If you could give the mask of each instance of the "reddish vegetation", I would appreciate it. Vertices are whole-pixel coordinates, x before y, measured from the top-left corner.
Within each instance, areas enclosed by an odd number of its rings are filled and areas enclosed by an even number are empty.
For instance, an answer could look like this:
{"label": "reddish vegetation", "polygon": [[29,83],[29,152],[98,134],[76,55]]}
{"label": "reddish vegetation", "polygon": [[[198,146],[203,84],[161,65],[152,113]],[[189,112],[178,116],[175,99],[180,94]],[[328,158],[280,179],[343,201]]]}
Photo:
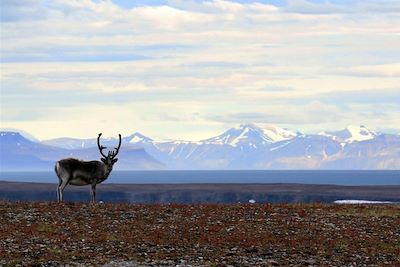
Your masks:
{"label": "reddish vegetation", "polygon": [[37,202],[0,202],[0,265],[59,265],[65,263],[76,264],[80,263],[96,265],[100,264],[117,265],[140,263],[144,265],[164,265],[223,266],[231,264],[236,266],[301,265],[316,265],[337,266],[363,264],[367,266],[380,265],[400,266],[400,205],[373,206],[359,205],[267,205],[149,205],[65,203],[65,204]]}

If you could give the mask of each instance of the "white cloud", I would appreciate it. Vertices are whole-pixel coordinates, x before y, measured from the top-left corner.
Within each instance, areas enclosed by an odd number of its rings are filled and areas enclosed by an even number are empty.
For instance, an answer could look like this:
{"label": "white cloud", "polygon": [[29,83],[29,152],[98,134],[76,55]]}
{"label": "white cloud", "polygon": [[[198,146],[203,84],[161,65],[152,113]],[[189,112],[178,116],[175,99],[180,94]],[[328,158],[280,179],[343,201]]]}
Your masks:
{"label": "white cloud", "polygon": [[[17,118],[21,112],[33,112],[32,121],[17,121],[18,126],[29,125],[30,130],[49,121],[37,107],[24,101],[17,101],[19,96],[36,94],[47,100],[41,103],[49,109],[53,108],[52,99],[59,102],[62,96],[75,101],[76,110],[90,113],[87,109],[97,101],[102,103],[101,108],[127,113],[140,111],[145,117],[128,117],[112,126],[128,132],[135,125],[145,124],[150,134],[158,135],[156,124],[171,129],[175,121],[192,127],[189,135],[195,135],[195,124],[189,121],[196,119],[205,134],[207,126],[240,121],[232,119],[232,114],[242,114],[242,120],[256,120],[260,114],[276,123],[304,125],[310,129],[324,123],[323,114],[339,114],[331,119],[331,125],[352,120],[356,123],[362,118],[360,109],[350,107],[351,99],[347,97],[345,106],[338,98],[326,99],[327,95],[353,95],[368,88],[377,91],[398,87],[400,17],[395,14],[399,10],[397,1],[367,1],[353,1],[349,4],[336,5],[329,2],[314,4],[307,1],[289,1],[288,6],[280,7],[259,3],[243,3],[219,0],[202,2],[175,0],[163,5],[143,5],[127,9],[122,8],[110,1],[80,1],[58,0],[44,5],[37,1],[22,2],[20,6],[6,5],[13,17],[1,23],[1,81],[3,107],[12,108],[12,117]],[[60,104],[65,110],[57,115],[60,119],[81,125],[78,117],[72,121],[68,105],[64,102]],[[379,122],[393,123],[393,116],[398,110],[386,111],[384,106]],[[26,10],[42,10],[43,16],[37,17]],[[101,123],[94,117],[87,124],[96,127]],[[260,90],[271,86],[277,88],[291,88],[291,90]],[[175,136],[184,137],[183,126],[180,133],[174,132]],[[54,96],[43,97],[46,92],[52,92]],[[122,104],[116,109],[115,105],[119,100]],[[210,117],[226,118],[216,121]],[[371,124],[378,124],[370,117]]]}
{"label": "white cloud", "polygon": [[209,119],[222,122],[241,123],[244,121],[254,121],[262,123],[289,124],[293,125],[312,124],[319,124],[328,121],[340,119],[343,115],[341,110],[335,106],[322,103],[317,101],[314,101],[303,105],[294,105],[290,106],[281,104],[273,104],[261,106],[261,105],[251,111],[251,107],[247,107],[248,112],[234,111],[219,115],[207,115]]}
{"label": "white cloud", "polygon": [[348,75],[361,76],[372,77],[376,76],[389,77],[393,77],[400,78],[400,63],[394,63],[392,64],[385,64],[373,65],[359,66],[349,67],[351,68],[338,69],[338,73],[341,74]]}

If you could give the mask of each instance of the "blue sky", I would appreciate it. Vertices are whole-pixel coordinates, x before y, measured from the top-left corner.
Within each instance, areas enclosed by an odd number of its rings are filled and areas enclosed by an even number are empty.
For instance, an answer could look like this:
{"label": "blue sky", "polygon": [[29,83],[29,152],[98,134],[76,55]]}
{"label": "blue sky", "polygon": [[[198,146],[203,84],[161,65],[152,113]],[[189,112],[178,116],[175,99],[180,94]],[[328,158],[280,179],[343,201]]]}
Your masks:
{"label": "blue sky", "polygon": [[273,124],[306,132],[339,129],[351,124],[363,124],[374,130],[388,130],[400,133],[400,2],[391,0],[338,0],[236,1],[216,0],[210,1],[188,0],[145,1],[61,0],[50,1],[28,0],[19,1],[1,0],[0,38],[1,88],[0,127],[22,129],[42,139],[64,136],[91,137],[100,132],[113,136],[117,132],[128,134],[137,131],[157,139],[169,138],[198,140],[218,134],[227,128],[243,123]]}

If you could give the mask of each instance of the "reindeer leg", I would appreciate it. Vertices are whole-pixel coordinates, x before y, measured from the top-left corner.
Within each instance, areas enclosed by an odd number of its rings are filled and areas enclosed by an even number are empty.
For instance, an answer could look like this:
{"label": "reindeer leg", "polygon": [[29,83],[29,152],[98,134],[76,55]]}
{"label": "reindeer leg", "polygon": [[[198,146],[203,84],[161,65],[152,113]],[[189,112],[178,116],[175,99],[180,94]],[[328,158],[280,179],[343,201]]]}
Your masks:
{"label": "reindeer leg", "polygon": [[57,201],[60,202],[61,201],[60,196],[61,198],[60,193],[60,187],[62,183],[62,181],[63,180],[59,179],[59,185],[57,187]]}
{"label": "reindeer leg", "polygon": [[96,184],[95,182],[91,184],[91,202],[94,203],[96,202]]}
{"label": "reindeer leg", "polygon": [[68,181],[60,181],[60,184],[58,188],[58,199],[59,203],[61,201],[63,201],[63,192],[68,183]]}

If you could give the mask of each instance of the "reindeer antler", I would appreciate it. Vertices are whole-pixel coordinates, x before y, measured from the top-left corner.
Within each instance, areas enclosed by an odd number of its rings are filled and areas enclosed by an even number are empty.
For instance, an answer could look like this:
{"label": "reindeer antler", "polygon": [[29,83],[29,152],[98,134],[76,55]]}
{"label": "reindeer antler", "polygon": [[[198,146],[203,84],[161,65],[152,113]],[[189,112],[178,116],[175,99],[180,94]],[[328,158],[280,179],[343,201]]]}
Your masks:
{"label": "reindeer antler", "polygon": [[102,152],[104,148],[105,150],[106,148],[107,147],[100,145],[100,138],[102,134],[103,133],[99,133],[97,140],[97,144],[100,152],[103,157],[106,158],[108,157]]}
{"label": "reindeer antler", "polygon": [[120,150],[122,140],[121,138],[121,134],[119,134],[119,142],[118,147],[115,147],[115,151],[114,151],[110,153],[111,157],[111,158],[115,158],[118,153],[119,153],[119,148]]}

